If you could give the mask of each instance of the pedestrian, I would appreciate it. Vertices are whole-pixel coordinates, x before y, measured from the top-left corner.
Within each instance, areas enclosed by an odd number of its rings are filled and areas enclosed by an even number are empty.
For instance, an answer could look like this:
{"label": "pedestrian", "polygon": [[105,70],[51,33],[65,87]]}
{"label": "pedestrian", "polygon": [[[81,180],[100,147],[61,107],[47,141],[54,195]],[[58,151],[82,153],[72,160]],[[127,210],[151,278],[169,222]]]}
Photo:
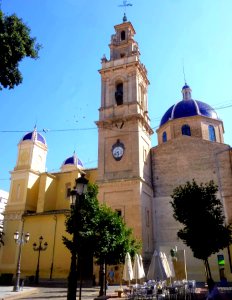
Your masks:
{"label": "pedestrian", "polygon": [[109,284],[113,284],[114,282],[114,273],[113,269],[111,269],[108,274],[108,276]]}
{"label": "pedestrian", "polygon": [[206,300],[220,300],[221,298],[220,292],[219,291],[217,287],[217,286],[212,278],[208,278],[207,280],[208,290],[208,294]]}

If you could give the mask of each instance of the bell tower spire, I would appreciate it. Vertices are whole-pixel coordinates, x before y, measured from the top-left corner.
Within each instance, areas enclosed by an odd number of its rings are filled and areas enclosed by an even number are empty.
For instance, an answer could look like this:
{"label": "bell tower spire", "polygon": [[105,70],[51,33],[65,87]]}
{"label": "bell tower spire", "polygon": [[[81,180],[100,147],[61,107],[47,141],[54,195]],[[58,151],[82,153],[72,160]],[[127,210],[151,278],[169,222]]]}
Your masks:
{"label": "bell tower spire", "polygon": [[124,9],[124,11],[123,22],[127,22],[126,12],[126,8],[129,6],[130,6],[134,5],[131,3],[127,3],[127,0],[124,0],[123,3],[123,4],[117,6],[125,8]]}

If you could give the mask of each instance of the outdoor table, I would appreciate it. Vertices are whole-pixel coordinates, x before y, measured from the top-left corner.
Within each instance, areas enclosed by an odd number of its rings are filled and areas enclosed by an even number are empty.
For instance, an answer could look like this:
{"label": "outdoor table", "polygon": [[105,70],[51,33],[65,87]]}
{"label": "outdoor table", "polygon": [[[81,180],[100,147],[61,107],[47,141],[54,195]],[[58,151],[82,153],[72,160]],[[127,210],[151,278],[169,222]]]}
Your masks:
{"label": "outdoor table", "polygon": [[114,291],[118,293],[118,297],[121,298],[123,293],[124,293],[124,290],[121,288],[118,289]]}

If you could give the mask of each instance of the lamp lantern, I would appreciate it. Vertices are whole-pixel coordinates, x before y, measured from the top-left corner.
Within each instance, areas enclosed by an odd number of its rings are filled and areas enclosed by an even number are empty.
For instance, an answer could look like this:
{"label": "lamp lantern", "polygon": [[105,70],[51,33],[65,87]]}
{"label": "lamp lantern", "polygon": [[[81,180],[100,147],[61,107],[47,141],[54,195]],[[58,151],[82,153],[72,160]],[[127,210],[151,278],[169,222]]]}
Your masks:
{"label": "lamp lantern", "polygon": [[30,233],[28,231],[25,235],[25,242],[27,243],[29,241],[30,237]]}
{"label": "lamp lantern", "polygon": [[16,231],[14,234],[14,238],[15,242],[17,242],[19,238],[19,231]]}
{"label": "lamp lantern", "polygon": [[87,191],[88,180],[85,178],[85,174],[83,173],[82,172],[81,177],[77,178],[76,181],[76,191],[78,195],[81,195],[86,193]]}

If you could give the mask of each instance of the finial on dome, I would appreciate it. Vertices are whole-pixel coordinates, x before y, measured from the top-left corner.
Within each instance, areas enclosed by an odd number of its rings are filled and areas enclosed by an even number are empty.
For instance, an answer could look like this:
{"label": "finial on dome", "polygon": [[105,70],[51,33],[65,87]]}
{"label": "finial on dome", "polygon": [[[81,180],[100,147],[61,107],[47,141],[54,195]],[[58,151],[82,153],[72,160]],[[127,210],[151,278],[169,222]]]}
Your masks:
{"label": "finial on dome", "polygon": [[32,135],[32,140],[35,142],[37,139],[37,127],[35,123],[34,128]]}
{"label": "finial on dome", "polygon": [[73,156],[74,163],[76,166],[78,162],[78,158],[76,153],[74,149]]}

